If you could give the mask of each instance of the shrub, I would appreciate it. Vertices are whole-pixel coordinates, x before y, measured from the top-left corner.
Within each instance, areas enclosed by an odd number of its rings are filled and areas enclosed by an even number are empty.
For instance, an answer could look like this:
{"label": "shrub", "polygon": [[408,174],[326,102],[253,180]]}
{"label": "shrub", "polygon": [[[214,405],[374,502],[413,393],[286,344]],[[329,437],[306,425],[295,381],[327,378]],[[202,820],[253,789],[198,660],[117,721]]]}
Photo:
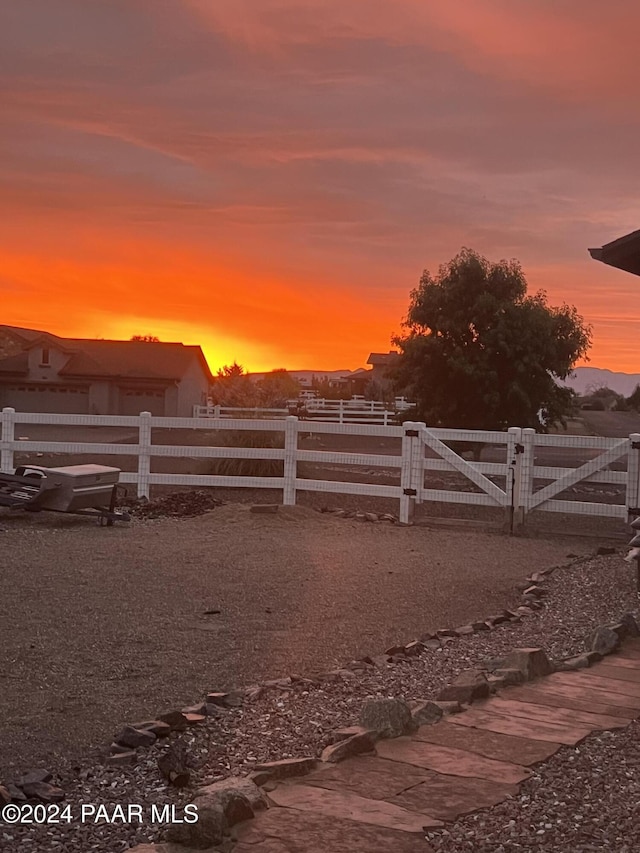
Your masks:
{"label": "shrub", "polygon": [[[221,476],[272,477],[282,477],[284,472],[284,461],[277,459],[248,459],[220,458],[211,460],[209,474]],[[226,447],[257,448],[284,448],[284,433],[277,431],[247,430],[223,431],[219,436],[219,445]]]}

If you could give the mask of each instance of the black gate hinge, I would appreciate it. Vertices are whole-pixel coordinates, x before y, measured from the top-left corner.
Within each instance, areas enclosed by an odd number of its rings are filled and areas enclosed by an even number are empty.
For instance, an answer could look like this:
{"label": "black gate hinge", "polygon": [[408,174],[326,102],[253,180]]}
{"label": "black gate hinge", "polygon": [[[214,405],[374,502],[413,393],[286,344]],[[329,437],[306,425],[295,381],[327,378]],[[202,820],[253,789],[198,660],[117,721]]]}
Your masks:
{"label": "black gate hinge", "polygon": [[412,488],[407,488],[403,489],[403,495],[413,496],[417,496],[417,490]]}
{"label": "black gate hinge", "polygon": [[635,450],[640,449],[640,442],[636,441],[632,441],[631,444],[631,448]]}
{"label": "black gate hinge", "polygon": [[417,430],[410,429],[405,431],[405,436],[410,437],[418,437],[419,435],[419,431]]}
{"label": "black gate hinge", "polygon": [[523,454],[525,449],[523,444],[517,443],[516,442],[514,450],[515,449],[515,454]]}

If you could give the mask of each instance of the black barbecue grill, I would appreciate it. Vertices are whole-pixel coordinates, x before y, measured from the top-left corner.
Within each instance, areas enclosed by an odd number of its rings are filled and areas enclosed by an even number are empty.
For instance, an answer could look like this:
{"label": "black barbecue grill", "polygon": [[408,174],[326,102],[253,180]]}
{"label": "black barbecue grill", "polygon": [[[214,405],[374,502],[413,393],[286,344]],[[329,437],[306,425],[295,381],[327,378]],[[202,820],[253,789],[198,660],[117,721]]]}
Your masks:
{"label": "black barbecue grill", "polygon": [[101,525],[112,526],[116,520],[130,521],[129,513],[115,510],[119,489],[120,469],[92,464],[85,464],[55,468],[28,465],[17,467],[14,474],[0,473],[0,506],[6,506],[13,510],[38,511],[44,510],[57,512],[96,516]]}

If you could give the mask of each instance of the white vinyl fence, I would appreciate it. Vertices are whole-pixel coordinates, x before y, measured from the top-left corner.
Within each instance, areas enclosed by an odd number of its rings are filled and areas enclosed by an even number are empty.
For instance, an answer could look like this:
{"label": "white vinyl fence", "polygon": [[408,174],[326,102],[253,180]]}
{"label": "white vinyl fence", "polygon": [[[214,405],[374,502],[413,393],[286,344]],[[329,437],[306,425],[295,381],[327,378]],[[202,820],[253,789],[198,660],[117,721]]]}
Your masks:
{"label": "white vinyl fence", "polygon": [[[580,436],[538,435],[534,430],[511,427],[508,432],[427,428],[424,423],[406,422],[401,426],[315,422],[288,416],[283,419],[177,418],[155,417],[143,412],[138,416],[104,416],[16,412],[8,407],[0,413],[0,469],[7,474],[14,471],[14,453],[90,454],[93,458],[105,455],[137,458],[137,471],[121,472],[121,483],[136,484],[138,496],[149,496],[151,485],[264,488],[281,490],[284,505],[295,505],[298,490],[391,498],[398,501],[400,522],[410,523],[415,504],[432,501],[495,507],[503,509],[512,526],[522,523],[529,511],[538,510],[625,519],[630,514],[640,514],[640,433],[621,439]],[[271,431],[284,433],[284,448],[272,448],[159,444],[152,441],[152,429]],[[152,460],[159,457],[181,459],[274,459],[283,461],[283,476],[233,476],[153,472]],[[399,453],[369,453],[300,449],[299,436],[358,436],[381,439],[398,438]],[[128,441],[65,441],[37,440],[22,435],[32,425],[75,427],[84,434],[87,427],[128,428],[131,432]],[[300,478],[297,465],[302,461],[322,466],[341,465],[361,472],[374,468],[397,476],[397,484]],[[494,461],[470,461],[451,447],[451,442],[473,442],[483,445],[483,455]],[[566,495],[579,492],[586,500],[576,500]],[[613,500],[595,500],[603,494]],[[566,459],[576,463],[567,467]]]}
{"label": "white vinyl fence", "polygon": [[[406,411],[416,404],[398,400],[393,406],[377,401],[353,400],[329,400],[322,398],[310,398],[301,403],[305,408],[301,419],[327,422],[363,424],[396,425],[398,413]],[[260,418],[283,419],[293,413],[296,404],[292,401],[291,408],[238,408],[215,405],[205,406],[195,405],[193,409],[194,417],[222,419],[251,417]]]}

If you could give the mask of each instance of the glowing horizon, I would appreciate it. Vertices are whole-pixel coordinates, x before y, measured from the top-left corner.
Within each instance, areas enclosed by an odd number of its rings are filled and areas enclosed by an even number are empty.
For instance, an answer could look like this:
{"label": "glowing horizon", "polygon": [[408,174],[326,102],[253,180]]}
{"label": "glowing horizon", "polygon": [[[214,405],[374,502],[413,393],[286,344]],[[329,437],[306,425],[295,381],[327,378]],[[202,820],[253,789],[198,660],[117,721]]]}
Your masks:
{"label": "glowing horizon", "polygon": [[570,303],[595,329],[589,365],[619,372],[638,373],[638,278],[593,261],[587,252],[640,227],[640,206],[634,184],[638,116],[629,109],[637,92],[636,38],[640,8],[629,0],[617,0],[615,16],[594,0],[514,4],[508,0],[451,0],[438,4],[401,0],[392,7],[380,0],[166,0],[161,4],[87,4],[79,0],[31,0],[1,13],[0,42],[3,55],[0,274],[1,321],[70,337],[129,337],[142,333],[202,346],[212,371],[235,360],[253,373],[277,368],[327,370],[363,368],[370,351],[389,351],[424,267],[434,272],[466,245],[491,259],[518,258],[532,291],[546,289],[551,304]]}

